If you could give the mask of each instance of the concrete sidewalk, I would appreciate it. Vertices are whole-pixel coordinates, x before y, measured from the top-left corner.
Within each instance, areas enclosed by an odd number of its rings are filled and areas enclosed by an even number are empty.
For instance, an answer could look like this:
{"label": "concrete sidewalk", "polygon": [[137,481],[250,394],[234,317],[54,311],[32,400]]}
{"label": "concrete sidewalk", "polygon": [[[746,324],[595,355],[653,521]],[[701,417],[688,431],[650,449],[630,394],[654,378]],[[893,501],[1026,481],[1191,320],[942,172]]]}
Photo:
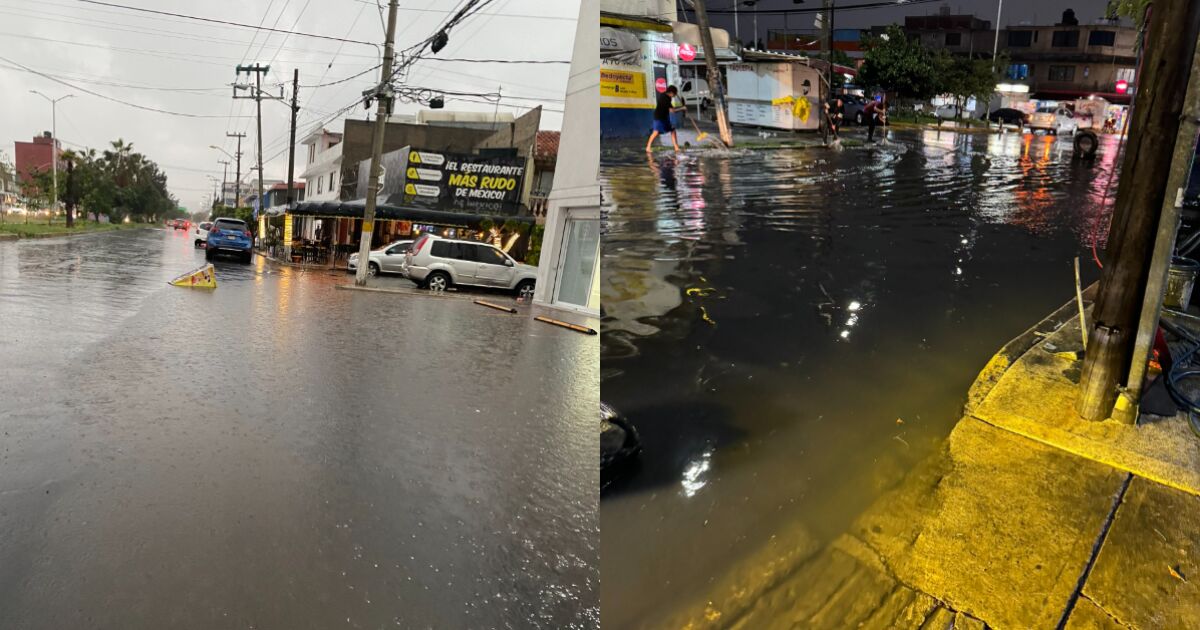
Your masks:
{"label": "concrete sidewalk", "polygon": [[816,546],[794,533],[772,543],[662,626],[700,628],[1200,628],[1200,439],[1186,426],[1186,416],[1142,418],[1138,426],[1084,422],[1073,411],[1081,362],[1063,357],[1081,346],[1073,301],[1003,348],[985,368],[970,391],[964,415],[938,454],[925,461],[856,520],[854,526],[830,545]]}

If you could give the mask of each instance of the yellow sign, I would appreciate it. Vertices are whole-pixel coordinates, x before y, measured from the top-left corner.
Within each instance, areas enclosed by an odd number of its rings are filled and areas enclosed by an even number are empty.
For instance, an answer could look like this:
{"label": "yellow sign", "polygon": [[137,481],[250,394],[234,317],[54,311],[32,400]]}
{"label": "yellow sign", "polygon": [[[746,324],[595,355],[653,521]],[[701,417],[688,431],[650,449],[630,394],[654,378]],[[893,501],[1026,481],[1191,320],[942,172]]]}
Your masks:
{"label": "yellow sign", "polygon": [[208,264],[201,268],[178,277],[170,282],[170,285],[193,288],[216,288],[215,270],[212,264]]}
{"label": "yellow sign", "polygon": [[405,187],[405,193],[408,195],[416,195],[417,193],[415,186],[411,183],[407,183]]}
{"label": "yellow sign", "polygon": [[414,151],[410,153],[409,158],[410,163],[417,164],[422,163],[419,153]]}
{"label": "yellow sign", "polygon": [[641,99],[647,98],[645,73],[625,70],[606,69],[601,68],[600,95],[606,97]]}
{"label": "yellow sign", "polygon": [[290,247],[292,242],[293,224],[293,216],[290,214],[285,214],[284,220],[283,241],[285,247]]}

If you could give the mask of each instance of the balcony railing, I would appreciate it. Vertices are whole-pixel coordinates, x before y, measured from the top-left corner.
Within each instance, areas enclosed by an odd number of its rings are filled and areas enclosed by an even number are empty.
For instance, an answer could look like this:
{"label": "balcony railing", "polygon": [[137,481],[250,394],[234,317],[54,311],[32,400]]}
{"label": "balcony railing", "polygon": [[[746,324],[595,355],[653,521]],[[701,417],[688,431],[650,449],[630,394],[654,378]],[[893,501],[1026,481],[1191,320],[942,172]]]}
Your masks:
{"label": "balcony railing", "polygon": [[539,224],[545,222],[546,216],[549,206],[549,201],[547,195],[534,193],[530,195],[528,205],[531,212]]}

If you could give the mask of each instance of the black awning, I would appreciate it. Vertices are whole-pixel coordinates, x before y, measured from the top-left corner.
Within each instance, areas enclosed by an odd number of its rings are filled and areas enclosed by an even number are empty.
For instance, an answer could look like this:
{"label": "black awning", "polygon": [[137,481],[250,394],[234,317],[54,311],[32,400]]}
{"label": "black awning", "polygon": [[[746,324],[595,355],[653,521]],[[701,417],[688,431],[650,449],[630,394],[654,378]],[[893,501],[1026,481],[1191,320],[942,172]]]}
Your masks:
{"label": "black awning", "polygon": [[[376,220],[400,220],[426,224],[452,226],[474,226],[486,219],[498,224],[510,220],[532,224],[536,221],[534,216],[501,216],[467,213],[450,212],[417,207],[380,204],[376,206]],[[287,213],[297,216],[305,216],[362,219],[365,209],[365,201],[350,201],[302,202],[293,206]]]}

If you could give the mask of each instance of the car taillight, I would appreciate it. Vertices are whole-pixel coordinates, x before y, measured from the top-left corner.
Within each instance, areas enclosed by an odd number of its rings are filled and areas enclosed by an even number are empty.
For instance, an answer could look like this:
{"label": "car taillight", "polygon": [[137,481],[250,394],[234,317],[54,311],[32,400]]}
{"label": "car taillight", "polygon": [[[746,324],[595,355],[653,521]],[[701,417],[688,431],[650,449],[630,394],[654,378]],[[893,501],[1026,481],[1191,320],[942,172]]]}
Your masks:
{"label": "car taillight", "polygon": [[411,255],[415,255],[419,253],[428,239],[427,237],[423,237],[419,239],[411,251]]}
{"label": "car taillight", "polygon": [[244,231],[244,235],[248,238],[252,238],[252,233],[249,231]]}

